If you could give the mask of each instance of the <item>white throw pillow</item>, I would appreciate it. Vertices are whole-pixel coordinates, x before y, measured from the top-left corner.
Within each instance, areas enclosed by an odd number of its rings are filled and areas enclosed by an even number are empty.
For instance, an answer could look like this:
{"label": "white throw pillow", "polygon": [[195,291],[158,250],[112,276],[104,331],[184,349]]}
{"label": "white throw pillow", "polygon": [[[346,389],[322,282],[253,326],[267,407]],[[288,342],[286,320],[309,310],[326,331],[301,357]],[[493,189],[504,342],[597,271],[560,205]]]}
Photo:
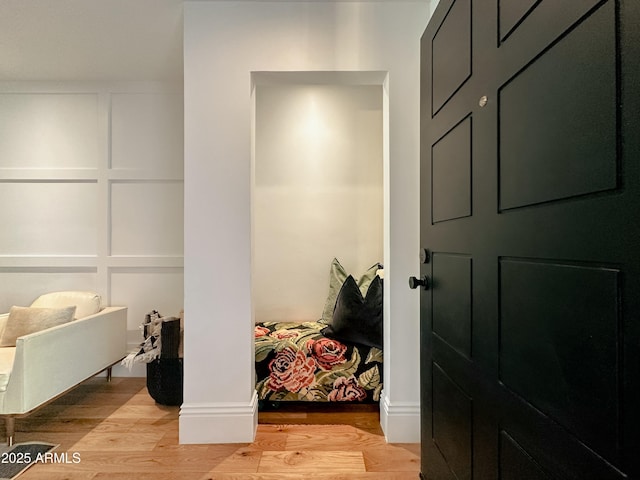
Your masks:
{"label": "white throw pillow", "polygon": [[88,291],[61,291],[44,294],[37,298],[31,305],[31,307],[48,308],[61,308],[75,305],[76,309],[75,318],[80,319],[99,312],[101,308],[101,297],[97,293]]}
{"label": "white throw pillow", "polygon": [[10,310],[7,322],[0,338],[0,347],[9,347],[16,346],[16,342],[17,338],[22,336],[69,322],[73,320],[76,307],[74,306],[59,308],[45,308],[21,307],[13,306]]}

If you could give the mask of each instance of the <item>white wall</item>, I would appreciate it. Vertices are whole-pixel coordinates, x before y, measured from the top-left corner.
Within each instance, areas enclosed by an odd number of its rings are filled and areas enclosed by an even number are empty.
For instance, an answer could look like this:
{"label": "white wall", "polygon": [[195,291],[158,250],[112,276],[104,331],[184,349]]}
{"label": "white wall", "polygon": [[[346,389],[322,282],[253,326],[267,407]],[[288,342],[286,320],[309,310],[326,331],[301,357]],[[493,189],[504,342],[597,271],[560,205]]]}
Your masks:
{"label": "white wall", "polygon": [[440,0],[430,0],[430,16],[432,16]]}
{"label": "white wall", "polygon": [[177,314],[183,303],[183,161],[182,86],[146,82],[121,84],[81,83],[0,82],[0,252],[0,311],[5,312],[13,305],[28,305],[41,293],[65,289],[92,290],[101,294],[105,305],[128,305],[128,327],[131,348],[141,341],[139,327],[148,311],[155,308],[165,315]]}
{"label": "white wall", "polygon": [[419,211],[419,39],[429,19],[429,2],[188,2],[184,4],[185,174],[185,308],[188,325],[185,332],[185,400],[180,413],[180,439],[181,443],[244,442],[252,440],[257,419],[255,391],[252,384],[253,356],[251,289],[251,100],[251,71],[320,71],[363,70],[388,72],[388,112],[389,156],[384,165],[385,362],[384,367],[385,390],[381,404],[382,422],[388,441],[413,441],[419,440],[419,296],[407,288],[407,278],[418,270]]}
{"label": "white wall", "polygon": [[383,258],[382,105],[383,87],[372,85],[313,84],[309,85],[280,83],[273,85],[257,85],[255,91],[255,155],[253,205],[253,301],[256,321],[315,321],[321,317],[328,290],[329,265],[335,256],[356,277]]}

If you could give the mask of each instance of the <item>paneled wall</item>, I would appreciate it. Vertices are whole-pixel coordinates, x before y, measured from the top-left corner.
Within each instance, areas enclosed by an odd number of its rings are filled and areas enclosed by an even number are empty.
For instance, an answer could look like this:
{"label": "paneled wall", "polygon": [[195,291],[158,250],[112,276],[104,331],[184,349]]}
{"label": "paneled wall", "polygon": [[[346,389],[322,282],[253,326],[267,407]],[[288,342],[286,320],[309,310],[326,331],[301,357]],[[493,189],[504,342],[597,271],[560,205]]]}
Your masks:
{"label": "paneled wall", "polygon": [[106,305],[125,305],[129,307],[128,326],[131,347],[140,341],[139,326],[148,310],[157,309],[164,315],[177,314],[183,305],[183,125],[182,86],[154,83],[118,84],[15,84],[0,84],[0,268],[0,312],[6,312],[13,305],[29,305],[40,293],[66,289],[92,290],[100,292]]}

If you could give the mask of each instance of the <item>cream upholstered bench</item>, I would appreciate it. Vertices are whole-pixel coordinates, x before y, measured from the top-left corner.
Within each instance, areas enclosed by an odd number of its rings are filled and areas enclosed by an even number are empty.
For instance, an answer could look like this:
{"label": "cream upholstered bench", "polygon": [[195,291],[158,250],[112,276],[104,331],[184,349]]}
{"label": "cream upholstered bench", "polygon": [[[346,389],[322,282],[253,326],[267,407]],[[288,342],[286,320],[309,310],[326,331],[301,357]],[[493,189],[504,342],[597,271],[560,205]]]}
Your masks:
{"label": "cream upholstered bench", "polygon": [[5,418],[8,445],[13,445],[16,418],[25,416],[87,379],[108,368],[107,376],[110,380],[111,367],[126,355],[127,307],[102,307],[100,296],[92,292],[56,292],[42,295],[28,307],[12,307],[10,313],[0,314],[0,415]]}

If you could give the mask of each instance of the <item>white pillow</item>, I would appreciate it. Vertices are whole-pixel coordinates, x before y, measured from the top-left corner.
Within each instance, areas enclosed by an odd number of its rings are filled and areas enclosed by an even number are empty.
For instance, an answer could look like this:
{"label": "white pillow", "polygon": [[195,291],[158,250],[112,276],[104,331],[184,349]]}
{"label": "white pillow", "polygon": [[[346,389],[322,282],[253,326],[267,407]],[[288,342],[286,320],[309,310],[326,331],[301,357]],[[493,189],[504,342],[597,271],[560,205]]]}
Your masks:
{"label": "white pillow", "polygon": [[85,291],[62,291],[44,294],[37,298],[31,305],[31,307],[48,308],[61,308],[75,305],[76,309],[75,318],[80,319],[99,312],[101,308],[101,297],[97,293]]}
{"label": "white pillow", "polygon": [[0,338],[0,347],[9,347],[16,346],[16,342],[17,338],[32,333],[73,321],[76,308],[75,306],[60,308],[44,308],[22,307],[12,306],[3,332]]}

